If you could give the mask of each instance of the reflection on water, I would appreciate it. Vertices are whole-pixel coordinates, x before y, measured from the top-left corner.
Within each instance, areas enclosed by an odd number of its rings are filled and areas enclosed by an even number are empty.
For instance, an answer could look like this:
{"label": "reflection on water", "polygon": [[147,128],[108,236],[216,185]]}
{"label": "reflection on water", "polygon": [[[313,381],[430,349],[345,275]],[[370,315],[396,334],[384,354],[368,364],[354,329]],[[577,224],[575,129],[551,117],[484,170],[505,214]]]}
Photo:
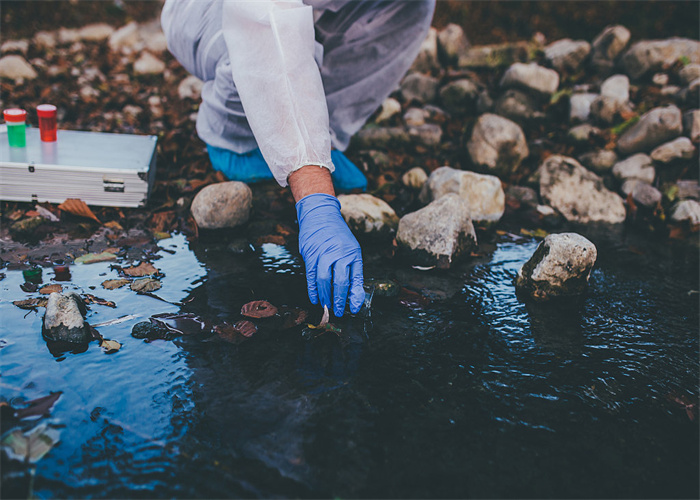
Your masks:
{"label": "reflection on water", "polygon": [[[61,427],[61,443],[38,463],[34,487],[37,497],[168,497],[203,498],[297,496],[412,497],[698,497],[698,426],[673,399],[698,400],[697,294],[697,253],[691,248],[650,249],[645,255],[630,254],[625,246],[598,241],[600,258],[585,298],[564,304],[521,303],[511,283],[518,269],[532,253],[538,242],[498,240],[490,256],[444,273],[409,270],[397,263],[366,259],[366,276],[394,279],[410,292],[402,298],[374,297],[371,326],[361,317],[336,320],[344,334],[329,333],[304,341],[298,328],[284,331],[275,320],[256,320],[260,331],[247,342],[232,346],[206,334],[146,342],[130,337],[131,326],[157,313],[187,311],[215,323],[238,320],[243,303],[261,298],[280,306],[310,309],[310,322],[316,322],[321,313],[308,303],[301,259],[280,245],[266,244],[256,251],[236,252],[223,244],[190,245],[180,236],[160,242],[166,249],[154,263],[165,275],[158,300],[123,289],[101,290],[100,282],[116,276],[107,263],[71,266],[71,279],[63,288],[96,294],[119,305],[116,309],[93,305],[87,319],[105,336],[124,345],[118,353],[107,355],[94,343],[83,353],[65,353],[54,359],[41,337],[41,315],[16,308],[11,301],[28,297],[20,288],[21,271],[6,271],[2,287],[1,398],[15,402],[64,391],[47,421]],[[19,481],[5,478],[5,486],[16,487]]]}

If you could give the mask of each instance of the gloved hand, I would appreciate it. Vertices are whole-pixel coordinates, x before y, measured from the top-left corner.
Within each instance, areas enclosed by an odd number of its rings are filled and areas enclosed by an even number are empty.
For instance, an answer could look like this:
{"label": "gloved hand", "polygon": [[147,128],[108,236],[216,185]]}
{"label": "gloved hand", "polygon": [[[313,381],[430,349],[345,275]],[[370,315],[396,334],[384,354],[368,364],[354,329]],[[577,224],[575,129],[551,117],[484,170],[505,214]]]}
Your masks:
{"label": "gloved hand", "polygon": [[319,304],[331,308],[331,296],[334,314],[338,317],[342,316],[345,308],[346,299],[349,300],[350,310],[354,314],[359,311],[364,301],[363,274],[361,248],[348,227],[340,212],[340,203],[337,198],[327,194],[315,193],[304,197],[296,203],[299,226],[299,248],[305,263],[309,299],[314,304]]}

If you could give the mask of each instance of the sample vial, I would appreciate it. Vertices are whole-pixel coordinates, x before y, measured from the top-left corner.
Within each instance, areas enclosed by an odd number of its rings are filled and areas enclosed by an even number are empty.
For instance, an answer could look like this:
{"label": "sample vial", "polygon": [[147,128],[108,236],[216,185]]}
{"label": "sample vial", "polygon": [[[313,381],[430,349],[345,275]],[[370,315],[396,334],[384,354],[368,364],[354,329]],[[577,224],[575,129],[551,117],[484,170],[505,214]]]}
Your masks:
{"label": "sample vial", "polygon": [[14,108],[4,110],[3,114],[7,127],[8,140],[10,147],[17,147],[21,148],[26,147],[26,111],[22,109]]}
{"label": "sample vial", "polygon": [[57,139],[57,110],[56,106],[49,104],[42,104],[37,107],[37,111],[40,133],[41,141],[46,142],[55,142]]}

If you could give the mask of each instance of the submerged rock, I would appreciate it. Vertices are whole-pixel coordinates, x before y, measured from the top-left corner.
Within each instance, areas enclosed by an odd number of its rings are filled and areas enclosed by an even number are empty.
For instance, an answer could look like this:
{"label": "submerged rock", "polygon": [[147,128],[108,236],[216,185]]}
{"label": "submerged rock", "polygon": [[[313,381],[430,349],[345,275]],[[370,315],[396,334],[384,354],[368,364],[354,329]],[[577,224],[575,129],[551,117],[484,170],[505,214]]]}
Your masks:
{"label": "submerged rock", "polygon": [[195,197],[191,205],[191,212],[199,228],[208,229],[230,228],[244,224],[249,220],[252,204],[252,192],[246,183],[235,181],[230,181],[210,185],[203,188]]}
{"label": "submerged rock", "polygon": [[472,162],[476,165],[496,174],[506,175],[519,166],[523,159],[529,155],[529,151],[524,133],[516,123],[506,118],[493,114],[487,113],[478,118],[467,146]]}
{"label": "submerged rock", "polygon": [[664,65],[671,65],[679,59],[685,58],[692,63],[700,63],[700,42],[695,40],[675,37],[664,40],[649,40],[637,42],[623,55],[621,62],[627,74],[631,77],[636,79],[649,72],[663,69]]}
{"label": "submerged rock", "polygon": [[614,224],[624,222],[626,215],[625,206],[620,196],[608,190],[604,185],[602,179],[582,166],[572,158],[558,155],[554,155],[546,159],[539,169],[540,194],[545,202],[559,211],[568,221],[581,223],[600,222]]}
{"label": "submerged rock", "polygon": [[351,194],[349,195],[339,195],[338,199],[341,205],[341,214],[352,231],[356,233],[368,235],[390,235],[395,232],[399,222],[399,219],[394,210],[384,201],[369,194]]}
{"label": "submerged rock", "polygon": [[429,266],[434,265],[442,269],[447,269],[461,256],[467,253],[476,246],[476,236],[472,222],[469,215],[469,207],[461,197],[455,194],[448,194],[436,200],[420,210],[406,215],[400,219],[396,238],[400,251],[416,264]]}
{"label": "submerged rock", "polygon": [[659,146],[652,151],[650,155],[652,160],[657,163],[666,164],[671,163],[677,160],[690,159],[694,156],[695,148],[689,138],[685,137],[679,137],[679,138]]}
{"label": "submerged rock", "polygon": [[81,298],[77,293],[71,292],[64,294],[54,292],[49,295],[46,311],[43,322],[43,335],[48,339],[54,341],[60,341],[72,343],[85,343],[90,342],[93,338],[89,325],[84,319],[86,311],[85,306]]}
{"label": "submerged rock", "polygon": [[426,202],[438,199],[450,193],[456,193],[467,205],[472,221],[492,223],[499,221],[505,210],[505,194],[499,178],[491,175],[484,175],[468,171],[464,171],[445,166],[439,168],[432,172],[424,186],[421,195],[421,201]]}
{"label": "submerged rock", "polygon": [[657,146],[677,137],[682,133],[681,113],[679,108],[673,106],[659,107],[655,108],[644,114],[635,125],[630,128],[619,138],[617,147],[619,152],[623,155],[627,155],[639,152],[648,152]]}
{"label": "submerged rock", "polygon": [[533,255],[523,266],[519,271],[515,283],[516,287],[520,293],[524,293],[537,300],[545,300],[555,297],[578,296],[586,290],[590,275],[597,258],[597,250],[594,244],[584,237],[575,233],[549,234],[540,244]]}

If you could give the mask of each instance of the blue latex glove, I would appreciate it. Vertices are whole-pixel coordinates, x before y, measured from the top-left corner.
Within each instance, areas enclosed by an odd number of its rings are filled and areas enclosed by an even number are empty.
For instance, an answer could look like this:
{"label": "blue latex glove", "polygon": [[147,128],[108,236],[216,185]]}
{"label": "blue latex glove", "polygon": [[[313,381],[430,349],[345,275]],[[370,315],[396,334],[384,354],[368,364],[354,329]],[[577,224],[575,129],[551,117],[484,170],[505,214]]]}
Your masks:
{"label": "blue latex glove", "polygon": [[314,304],[319,303],[330,308],[332,300],[334,314],[338,317],[342,317],[347,299],[349,301],[350,311],[354,314],[359,311],[364,301],[363,274],[361,249],[356,239],[348,227],[340,212],[340,202],[333,196],[318,193],[306,196],[296,203],[296,207],[299,224],[299,248],[305,263],[309,299]]}

